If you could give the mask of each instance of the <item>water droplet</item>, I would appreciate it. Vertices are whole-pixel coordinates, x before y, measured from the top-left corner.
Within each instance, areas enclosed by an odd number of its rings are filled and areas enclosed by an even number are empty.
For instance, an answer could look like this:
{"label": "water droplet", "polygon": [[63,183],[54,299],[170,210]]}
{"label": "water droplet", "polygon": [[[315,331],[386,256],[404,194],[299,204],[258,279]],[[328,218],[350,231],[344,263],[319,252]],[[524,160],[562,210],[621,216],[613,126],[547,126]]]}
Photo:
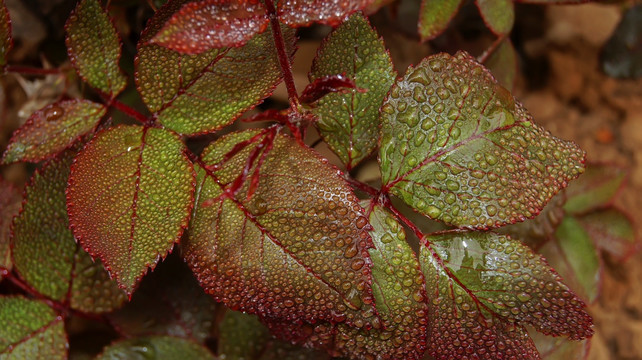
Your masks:
{"label": "water droplet", "polygon": [[52,105],[52,106],[48,108],[45,112],[45,119],[48,121],[54,121],[59,119],[63,116],[65,112],[63,108],[57,105]]}

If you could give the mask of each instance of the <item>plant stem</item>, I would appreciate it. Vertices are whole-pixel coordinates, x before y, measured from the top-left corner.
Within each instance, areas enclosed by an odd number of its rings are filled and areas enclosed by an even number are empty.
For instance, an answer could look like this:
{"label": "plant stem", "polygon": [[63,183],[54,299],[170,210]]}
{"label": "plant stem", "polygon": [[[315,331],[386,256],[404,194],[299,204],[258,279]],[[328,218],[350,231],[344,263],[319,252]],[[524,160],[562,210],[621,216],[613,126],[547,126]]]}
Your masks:
{"label": "plant stem", "polygon": [[148,123],[148,118],[144,115],[128,105],[125,104],[116,99],[112,99],[108,101],[108,106],[112,106],[116,109],[144,124]]}
{"label": "plant stem", "polygon": [[362,182],[353,178],[346,173],[342,172],[342,176],[349,184],[358,189],[374,197],[378,197],[379,196],[381,192],[376,188],[368,184]]}
{"label": "plant stem", "polygon": [[9,65],[5,68],[7,72],[17,73],[25,75],[60,75],[61,73],[60,69],[56,68],[46,69],[33,67],[12,65]]}

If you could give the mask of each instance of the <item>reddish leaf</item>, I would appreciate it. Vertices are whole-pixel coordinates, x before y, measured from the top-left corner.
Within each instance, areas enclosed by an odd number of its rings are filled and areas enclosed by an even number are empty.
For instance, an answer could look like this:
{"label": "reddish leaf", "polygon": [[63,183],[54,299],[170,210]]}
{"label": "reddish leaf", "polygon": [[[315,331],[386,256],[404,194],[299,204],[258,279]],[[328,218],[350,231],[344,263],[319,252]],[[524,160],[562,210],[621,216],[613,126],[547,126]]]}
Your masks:
{"label": "reddish leaf", "polygon": [[119,126],[99,133],[77,156],[72,166],[67,193],[67,206],[73,233],[85,249],[95,258],[100,258],[121,287],[130,295],[148,267],[154,267],[161,257],[165,256],[179,238],[187,224],[193,201],[194,178],[193,167],[184,153],[185,147],[176,134],[162,129],[132,126]]}
{"label": "reddish leaf", "polygon": [[415,209],[427,216],[455,226],[485,229],[525,220],[536,216],[550,199],[571,180],[583,172],[584,154],[575,144],[558,139],[532,122],[532,118],[507,90],[498,84],[486,70],[465,53],[461,52],[453,57],[447,54],[439,54],[427,58],[394,84],[382,108],[382,138],[379,156],[384,191],[398,196]]}
{"label": "reddish leaf", "polygon": [[13,46],[10,15],[5,5],[5,0],[0,0],[0,72],[4,72],[4,69],[7,63],[7,56]]}
{"label": "reddish leaf", "polygon": [[[19,191],[13,186],[0,177],[0,268],[10,271],[13,266],[11,255],[10,242],[11,224],[14,216],[18,214],[21,204],[22,197]],[[0,270],[0,280],[2,280],[2,273]]]}
{"label": "reddish leaf", "polygon": [[303,91],[299,99],[302,103],[311,104],[322,98],[322,97],[331,93],[346,93],[351,89],[358,89],[353,79],[348,78],[343,75],[328,75],[315,79],[309,84],[306,87]]}
{"label": "reddish leaf", "polygon": [[558,194],[552,198],[537,217],[518,223],[509,225],[496,230],[503,233],[519,239],[532,248],[538,249],[546,242],[552,239],[558,226],[564,219],[566,214],[562,207],[565,201],[563,194]]}
{"label": "reddish leaf", "polygon": [[509,38],[505,38],[501,42],[488,57],[484,63],[484,64],[492,73],[497,80],[499,84],[510,90],[514,90],[515,81],[518,70],[518,62],[516,50],[514,48],[512,43]]}
{"label": "reddish leaf", "polygon": [[626,170],[620,167],[609,165],[590,164],[587,168],[585,173],[575,182],[573,182],[565,192],[567,200],[563,208],[568,212],[575,214],[585,213],[591,211],[609,204],[624,182],[627,174]]}
{"label": "reddish leaf", "polygon": [[12,241],[14,265],[17,272],[39,293],[57,301],[70,304],[72,308],[87,312],[98,313],[110,311],[120,306],[126,299],[125,295],[110,278],[100,262],[94,263],[89,255],[76,243],[70,229],[67,215],[65,191],[69,174],[69,169],[74,154],[68,151],[62,158],[52,160],[35,173],[25,191],[25,199],[20,214],[14,219]]}
{"label": "reddish leaf", "polygon": [[113,98],[126,87],[126,78],[120,70],[119,63],[121,52],[120,39],[112,22],[98,0],[81,0],[68,19],[65,28],[67,32],[66,42],[68,54],[77,72],[88,84]]}
{"label": "reddish leaf", "polygon": [[476,0],[476,4],[486,25],[497,35],[501,35],[509,33],[512,29],[515,18],[513,0]]}
{"label": "reddish leaf", "polygon": [[474,353],[484,359],[497,359],[508,355],[520,359],[535,359],[539,357],[531,341],[520,324],[530,324],[542,333],[553,335],[566,335],[573,339],[582,339],[592,335],[592,320],[584,310],[585,304],[575,296],[541,257],[519,242],[505,236],[489,233],[452,231],[427,237],[422,245],[420,257],[426,279],[426,285],[430,302],[429,320],[429,340],[433,345],[430,353],[438,359],[460,359],[464,353]]}
{"label": "reddish leaf", "polygon": [[62,317],[58,315],[43,302],[17,296],[13,297],[0,296],[0,359],[40,359],[63,360],[67,358],[67,350],[68,346]]}
{"label": "reddish leaf", "polygon": [[106,347],[96,360],[150,359],[161,360],[186,360],[190,359],[207,360],[215,360],[215,358],[206,347],[186,339],[167,336],[150,336],[121,340]]}
{"label": "reddish leaf", "polygon": [[263,31],[267,27],[268,21],[262,2],[255,0],[206,0],[202,1],[187,3],[165,23],[163,27],[150,41],[181,53],[191,54],[200,53],[211,49],[232,46],[241,46],[256,34]]}
{"label": "reddish leaf", "polygon": [[614,208],[611,208],[587,214],[577,219],[598,248],[611,254],[618,261],[624,261],[637,252],[642,246],[636,235],[636,231],[633,225],[633,221],[623,212]]}
{"label": "reddish leaf", "polygon": [[277,0],[276,3],[279,19],[287,25],[300,27],[309,25],[313,22],[317,22],[333,26],[340,24],[344,19],[354,12],[368,7],[374,0],[281,0]]}
{"label": "reddish leaf", "polygon": [[99,121],[106,114],[106,109],[103,105],[86,100],[67,100],[51,104],[33,113],[26,122],[13,135],[3,156],[2,163],[6,164],[18,161],[24,161],[37,162],[54,156],[73,144],[78,138],[95,128]]}
{"label": "reddish leaf", "polygon": [[[330,321],[346,321],[366,325],[372,320],[370,259],[366,250],[373,245],[367,231],[368,222],[349,187],[337,174],[337,170],[308,148],[283,135],[274,135],[273,131],[248,130],[223,137],[206,149],[202,158],[209,169],[198,168],[196,202],[189,230],[189,240],[184,244],[185,256],[204,289],[232,309],[285,320]],[[230,158],[225,156],[232,150],[237,154]]]}
{"label": "reddish leaf", "polygon": [[448,24],[455,15],[463,3],[463,0],[422,0],[418,25],[418,29],[422,42],[434,38],[440,34],[447,28]]}

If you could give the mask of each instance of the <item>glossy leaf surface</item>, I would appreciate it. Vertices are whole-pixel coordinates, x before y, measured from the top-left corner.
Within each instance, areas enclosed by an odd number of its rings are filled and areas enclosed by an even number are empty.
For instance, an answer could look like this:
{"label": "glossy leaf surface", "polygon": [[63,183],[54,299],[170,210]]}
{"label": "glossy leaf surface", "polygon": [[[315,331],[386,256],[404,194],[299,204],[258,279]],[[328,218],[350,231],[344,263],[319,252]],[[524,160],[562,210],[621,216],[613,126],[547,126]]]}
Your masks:
{"label": "glossy leaf surface", "polygon": [[425,59],[394,85],[382,108],[382,138],[380,156],[383,190],[398,196],[415,209],[427,216],[459,227],[490,228],[525,220],[538,214],[555,193],[583,171],[584,153],[573,143],[558,139],[534,123],[531,117],[506,89],[499,85],[485,69],[465,53],[460,52],[455,57],[445,54],[434,55]]}
{"label": "glossy leaf surface", "polygon": [[71,226],[74,234],[84,248],[95,258],[100,258],[121,287],[130,294],[149,266],[154,267],[161,257],[165,256],[179,238],[187,224],[190,211],[192,207],[194,183],[193,167],[184,153],[185,148],[178,136],[166,130],[133,126],[119,126],[99,133],[77,156],[72,167],[67,194],[67,204]]}
{"label": "glossy leaf surface", "polygon": [[148,336],[119,341],[105,348],[103,352],[95,360],[120,360],[124,359],[131,360],[185,360],[189,359],[210,360],[215,360],[215,357],[203,346],[186,339],[167,336]]}
{"label": "glossy leaf surface", "polygon": [[[274,134],[270,129],[263,132],[248,130],[223,137],[204,150],[203,161],[210,169],[197,169],[196,203],[189,230],[189,240],[184,244],[185,256],[204,289],[232,309],[287,320],[367,322],[366,315],[372,316],[372,296],[370,290],[370,261],[367,250],[373,244],[367,232],[368,221],[351,190],[337,175],[337,169],[329,165],[310,149],[283,135],[266,140],[273,144],[265,149],[266,137]],[[221,163],[230,150],[237,150],[236,155]],[[237,181],[244,172],[249,175],[246,182]],[[256,161],[248,168],[248,159],[255,157]]]}
{"label": "glossy leaf surface", "polygon": [[275,0],[279,20],[290,26],[307,26],[313,22],[317,22],[333,26],[335,26],[342,22],[347,16],[370,5],[374,0]]}
{"label": "glossy leaf surface", "polygon": [[21,297],[8,297],[0,296],[0,359],[40,359],[63,360],[67,358],[67,341],[62,317],[57,315],[52,309],[42,302]]}
{"label": "glossy leaf surface", "polygon": [[78,74],[91,86],[110,96],[114,97],[126,87],[126,79],[119,67],[119,62],[121,53],[119,37],[113,24],[98,0],[81,0],[70,16],[65,26],[67,33],[66,41],[68,54]]}
{"label": "glossy leaf surface", "polygon": [[436,37],[440,34],[447,28],[448,24],[456,14],[463,2],[463,0],[423,0],[421,3],[418,26],[418,30],[422,41],[429,40]]}
{"label": "glossy leaf surface", "polygon": [[597,165],[591,164],[587,168],[585,173],[576,181],[570,184],[569,188],[565,192],[567,200],[563,208],[568,212],[575,214],[584,213],[607,205],[612,199],[623,184],[627,174],[626,170],[620,167],[605,165]]}
{"label": "glossy leaf surface", "polygon": [[[140,42],[136,65],[136,82],[143,100],[159,122],[168,128],[182,134],[195,134],[214,131],[232,122],[242,113],[252,108],[269,96],[282,77],[271,32],[267,31],[254,37],[242,47],[212,50],[198,55],[184,55],[148,41],[163,27],[163,23],[187,1],[173,1],[161,8],[152,19],[143,34]],[[284,28],[283,33],[291,55],[294,51],[294,30]]]}
{"label": "glossy leaf surface", "polygon": [[356,87],[342,92],[329,93],[319,100],[311,111],[319,118],[315,123],[321,135],[346,166],[350,169],[373,152],[377,145],[379,134],[379,109],[385,96],[393,82],[395,74],[390,57],[381,40],[363,15],[353,15],[324,40],[318,52],[309,75],[311,82],[324,77],[339,74],[343,74],[354,81]]}
{"label": "glossy leaf surface", "polygon": [[486,25],[496,34],[501,35],[509,33],[513,26],[515,20],[514,5],[512,0],[476,0],[476,4]]}
{"label": "glossy leaf surface", "polygon": [[[0,177],[0,267],[10,271],[13,266],[11,255],[10,243],[11,225],[14,216],[17,215],[20,209],[22,197],[19,191],[12,185]],[[0,271],[0,280],[2,280],[2,274]]]}
{"label": "glossy leaf surface", "polygon": [[637,238],[635,229],[631,219],[623,212],[614,208],[609,208],[602,210],[590,213],[577,219],[590,237],[595,245],[603,251],[610,253],[616,259],[620,261],[624,261],[642,247],[642,245]]}
{"label": "glossy leaf surface", "polygon": [[106,114],[106,109],[103,105],[86,100],[65,100],[47,106],[33,113],[27,120],[13,135],[3,156],[2,162],[6,164],[18,161],[24,161],[37,162],[55,155],[71,145],[80,137],[95,128],[99,121]]}
{"label": "glossy leaf surface", "polygon": [[560,278],[548,265],[543,258],[519,242],[502,235],[487,233],[453,231],[427,237],[421,247],[421,262],[426,279],[426,286],[430,303],[429,343],[435,344],[431,349],[432,355],[439,359],[457,359],[467,352],[482,354],[484,359],[495,359],[501,356],[512,356],[518,359],[530,359],[539,358],[532,342],[520,324],[528,324],[547,335],[565,335],[573,339],[582,339],[592,335],[592,320],[584,309],[585,304],[562,283]]}
{"label": "glossy leaf surface", "polygon": [[90,256],[76,243],[70,229],[67,215],[65,191],[69,174],[69,169],[74,153],[69,150],[62,158],[52,160],[35,173],[25,191],[25,198],[22,209],[13,224],[12,246],[16,271],[39,293],[57,301],[68,304],[73,308],[84,312],[99,313],[111,311],[121,305],[126,299],[125,295],[110,278],[100,262],[93,262]]}
{"label": "glossy leaf surface", "polygon": [[0,71],[3,72],[5,67],[7,63],[7,55],[11,50],[13,46],[12,34],[11,27],[11,22],[8,11],[5,4],[4,0],[0,1]]}
{"label": "glossy leaf surface", "polygon": [[518,56],[514,47],[510,39],[505,38],[492,53],[487,59],[484,64],[492,73],[497,80],[499,84],[507,89],[512,90],[514,89],[516,76],[518,71]]}

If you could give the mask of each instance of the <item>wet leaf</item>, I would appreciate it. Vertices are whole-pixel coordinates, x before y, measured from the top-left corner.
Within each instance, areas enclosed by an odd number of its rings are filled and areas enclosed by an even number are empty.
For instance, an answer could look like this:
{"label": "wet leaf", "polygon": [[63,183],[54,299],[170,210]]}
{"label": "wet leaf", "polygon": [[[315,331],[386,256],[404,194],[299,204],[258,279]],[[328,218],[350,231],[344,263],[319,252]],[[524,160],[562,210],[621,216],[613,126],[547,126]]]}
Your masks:
{"label": "wet leaf", "polygon": [[32,114],[27,120],[13,135],[3,156],[2,163],[6,164],[19,161],[37,162],[54,156],[70,146],[80,137],[94,129],[100,120],[106,114],[106,109],[103,105],[86,100],[66,100],[48,105]]}
{"label": "wet leaf", "polygon": [[[15,215],[17,215],[20,209],[22,197],[19,191],[10,183],[0,177],[0,268],[11,271],[13,264],[11,256],[10,242],[11,224]],[[2,280],[2,273],[0,270],[0,280]]]}
{"label": "wet leaf", "polygon": [[[186,1],[171,1],[157,12],[144,32],[140,41],[136,64],[136,82],[142,98],[159,122],[168,128],[182,134],[195,134],[215,131],[233,122],[239,115],[255,106],[271,94],[274,88],[281,80],[281,72],[271,32],[267,31],[254,37],[242,47],[217,49],[196,55],[184,55],[148,41],[161,29],[163,25]],[[283,32],[290,54],[294,54],[294,30],[283,28]]]}
{"label": "wet leaf", "polygon": [[84,79],[88,84],[113,98],[126,87],[126,79],[120,69],[119,64],[121,52],[120,39],[112,22],[98,0],[81,0],[68,19],[65,28],[67,32],[66,43],[69,57],[80,77]]}
{"label": "wet leaf", "polygon": [[505,38],[488,58],[484,64],[492,73],[500,85],[510,90],[514,90],[515,80],[518,70],[518,63],[517,54],[512,43],[509,38]]}
{"label": "wet leaf", "polygon": [[592,335],[592,320],[585,310],[585,304],[571,292],[541,256],[533,252],[521,243],[506,236],[489,233],[453,231],[426,237],[421,247],[420,259],[425,276],[430,307],[429,316],[429,343],[435,344],[430,353],[438,359],[459,358],[458,353],[464,350],[483,355],[483,359],[495,359],[502,356],[511,355],[518,359],[535,359],[539,357],[531,341],[521,325],[530,325],[546,335],[565,335],[572,339],[582,339]]}
{"label": "wet leaf", "polygon": [[512,29],[515,20],[514,5],[512,0],[476,0],[476,4],[484,21],[491,31],[498,35],[508,34]]}
{"label": "wet leaf", "polygon": [[123,359],[132,360],[185,360],[189,359],[210,360],[215,360],[215,358],[206,347],[186,339],[167,336],[149,336],[123,340],[117,342],[106,347],[96,360],[119,360]]}
{"label": "wet leaf", "polygon": [[5,4],[5,0],[0,0],[0,71],[3,72],[5,67],[7,63],[7,55],[11,50],[13,46],[11,23],[10,16]]}
{"label": "wet leaf", "polygon": [[563,208],[568,212],[574,214],[586,213],[586,212],[608,205],[617,192],[621,187],[627,175],[626,170],[620,167],[608,165],[591,164],[587,168],[584,174],[576,181],[571,184],[565,191],[567,200]]}
{"label": "wet leaf", "polygon": [[602,209],[577,218],[580,223],[595,245],[603,251],[610,253],[617,261],[624,261],[637,252],[642,246],[640,242],[637,238],[633,222],[625,213],[615,208]]}
{"label": "wet leaf", "polygon": [[94,263],[91,258],[76,242],[69,228],[66,206],[65,190],[74,153],[68,150],[61,158],[50,161],[34,174],[25,191],[25,198],[20,214],[14,219],[12,240],[14,265],[17,273],[38,292],[54,300],[69,304],[74,309],[92,313],[108,312],[120,306],[126,299],[125,295],[111,279],[99,261]]}
{"label": "wet leaf", "polygon": [[297,27],[310,25],[311,23],[316,22],[333,26],[338,25],[351,14],[367,7],[375,1],[371,0],[280,0],[275,1],[279,20],[288,25]]}
{"label": "wet leaf", "polygon": [[369,24],[366,18],[359,14],[351,17],[325,39],[314,61],[309,77],[312,82],[327,76],[342,74],[354,81],[356,87],[342,92],[329,93],[319,100],[311,112],[319,118],[315,124],[321,135],[331,148],[346,165],[349,170],[374,151],[377,145],[379,134],[379,109],[385,96],[393,82],[395,75],[390,57],[381,40]]}
{"label": "wet leaf", "polygon": [[536,216],[552,196],[583,171],[584,153],[573,143],[558,139],[531,121],[532,117],[507,90],[495,82],[491,75],[468,55],[461,52],[454,57],[446,54],[439,54],[427,58],[395,83],[382,108],[382,139],[379,157],[384,191],[398,196],[415,209],[427,216],[455,226],[485,229],[525,220]]}
{"label": "wet leaf", "polygon": [[566,214],[562,207],[565,200],[563,194],[558,194],[552,198],[548,204],[544,208],[535,218],[518,223],[510,225],[497,229],[498,232],[519,239],[531,248],[536,249],[540,248],[543,244],[553,238],[556,230],[559,225],[565,218]]}
{"label": "wet leaf", "polygon": [[193,201],[194,178],[193,167],[184,153],[185,149],[178,136],[166,130],[134,126],[118,126],[99,133],[77,156],[72,166],[67,193],[67,205],[71,226],[74,234],[84,249],[95,258],[100,258],[121,287],[130,294],[149,266],[153,268],[160,258],[165,256],[179,238],[187,224]]}
{"label": "wet leaf", "polygon": [[30,300],[20,296],[0,296],[0,359],[40,359],[63,360],[67,358],[67,341],[62,317],[58,315],[44,303],[36,300]]}
{"label": "wet leaf", "polygon": [[462,0],[422,0],[419,17],[418,29],[422,42],[436,37],[444,31],[461,6],[463,2]]}
{"label": "wet leaf", "polygon": [[[196,202],[190,225],[188,240],[184,243],[185,257],[205,290],[232,309],[257,314],[263,317],[291,320],[360,322],[365,325],[372,320],[370,260],[366,250],[373,245],[367,232],[368,221],[351,190],[338,175],[338,171],[310,149],[283,135],[274,135],[273,129],[263,131],[251,130],[224,136],[205,150],[203,160],[209,169],[197,168]],[[226,160],[229,151],[236,154]],[[247,167],[249,158],[255,160]],[[242,181],[244,172],[249,177]]]}

